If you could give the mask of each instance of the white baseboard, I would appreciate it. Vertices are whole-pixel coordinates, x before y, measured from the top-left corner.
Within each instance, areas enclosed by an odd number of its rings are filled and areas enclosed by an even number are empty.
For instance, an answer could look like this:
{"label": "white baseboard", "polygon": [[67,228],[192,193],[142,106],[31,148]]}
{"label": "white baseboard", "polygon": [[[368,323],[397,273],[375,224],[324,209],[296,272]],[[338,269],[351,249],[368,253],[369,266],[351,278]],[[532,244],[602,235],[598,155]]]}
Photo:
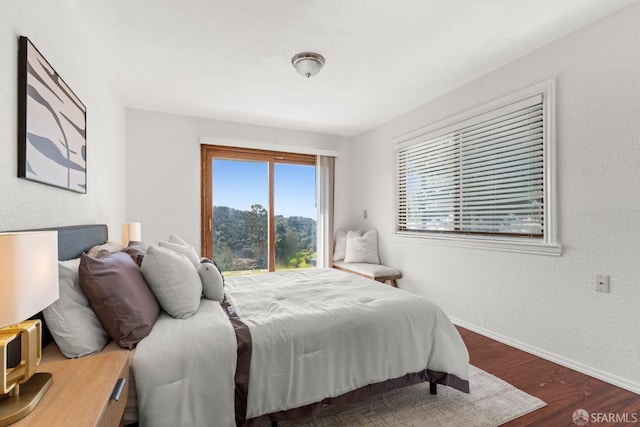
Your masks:
{"label": "white baseboard", "polygon": [[455,318],[450,318],[454,324],[495,340],[526,352],[566,367],[630,391],[640,395],[640,384],[598,369],[583,364],[543,350],[493,332],[483,328]]}

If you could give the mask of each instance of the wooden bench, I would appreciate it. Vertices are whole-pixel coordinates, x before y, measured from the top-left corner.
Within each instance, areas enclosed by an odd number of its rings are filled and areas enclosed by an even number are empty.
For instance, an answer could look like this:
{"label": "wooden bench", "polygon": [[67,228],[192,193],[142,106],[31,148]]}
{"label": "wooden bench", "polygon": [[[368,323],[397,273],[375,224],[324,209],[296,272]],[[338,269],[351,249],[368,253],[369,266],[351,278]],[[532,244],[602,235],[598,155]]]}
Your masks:
{"label": "wooden bench", "polygon": [[402,278],[401,272],[396,268],[378,264],[360,263],[349,263],[342,261],[334,261],[333,268],[352,273],[390,285],[390,286],[397,287],[396,280]]}

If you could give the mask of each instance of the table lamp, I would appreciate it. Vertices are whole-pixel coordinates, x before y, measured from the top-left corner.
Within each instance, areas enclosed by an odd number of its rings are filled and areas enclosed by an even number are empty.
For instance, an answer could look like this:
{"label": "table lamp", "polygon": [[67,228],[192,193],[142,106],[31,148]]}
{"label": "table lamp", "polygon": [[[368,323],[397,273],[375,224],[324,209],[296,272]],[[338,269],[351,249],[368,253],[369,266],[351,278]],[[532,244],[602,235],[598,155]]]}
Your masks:
{"label": "table lamp", "polygon": [[130,241],[141,241],[141,223],[137,222],[129,222],[127,223],[122,223],[121,231],[122,229],[121,237],[122,245],[127,246]]}
{"label": "table lamp", "polygon": [[[27,320],[57,300],[59,295],[58,274],[58,254],[57,231],[37,231],[0,233],[0,360],[2,372],[0,379],[0,426],[6,426],[24,417],[34,409],[52,383],[51,373],[35,373],[36,369],[42,355],[42,325],[40,320]],[[19,340],[21,348],[19,363],[13,367],[8,367],[7,348],[11,342]]]}

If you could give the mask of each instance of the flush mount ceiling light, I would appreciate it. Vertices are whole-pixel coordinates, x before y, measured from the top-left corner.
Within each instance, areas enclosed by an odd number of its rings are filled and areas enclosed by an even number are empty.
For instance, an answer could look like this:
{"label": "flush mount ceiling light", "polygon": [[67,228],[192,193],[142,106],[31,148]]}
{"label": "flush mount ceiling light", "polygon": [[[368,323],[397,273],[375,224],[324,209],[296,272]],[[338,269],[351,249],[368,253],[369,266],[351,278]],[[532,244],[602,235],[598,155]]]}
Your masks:
{"label": "flush mount ceiling light", "polygon": [[308,78],[317,74],[323,66],[325,62],[324,57],[319,54],[311,52],[304,52],[296,54],[291,61],[293,66],[299,74]]}

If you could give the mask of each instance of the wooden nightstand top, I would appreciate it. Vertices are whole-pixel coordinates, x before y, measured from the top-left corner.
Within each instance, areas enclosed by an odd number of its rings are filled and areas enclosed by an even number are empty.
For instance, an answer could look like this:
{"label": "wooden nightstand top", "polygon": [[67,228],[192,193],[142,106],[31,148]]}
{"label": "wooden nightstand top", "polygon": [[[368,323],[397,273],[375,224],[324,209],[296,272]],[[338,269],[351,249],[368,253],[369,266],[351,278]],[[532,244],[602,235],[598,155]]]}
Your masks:
{"label": "wooden nightstand top", "polygon": [[[69,359],[62,355],[54,342],[44,349],[42,361],[38,367],[38,372],[50,372],[53,376],[53,384],[36,408],[31,413],[21,420],[11,425],[11,427],[36,426],[96,426],[105,425],[105,413],[116,381],[122,376],[128,379],[129,363],[129,351],[118,347],[113,341],[102,351],[95,355],[74,359]],[[122,399],[126,401],[128,382],[122,393]]]}

